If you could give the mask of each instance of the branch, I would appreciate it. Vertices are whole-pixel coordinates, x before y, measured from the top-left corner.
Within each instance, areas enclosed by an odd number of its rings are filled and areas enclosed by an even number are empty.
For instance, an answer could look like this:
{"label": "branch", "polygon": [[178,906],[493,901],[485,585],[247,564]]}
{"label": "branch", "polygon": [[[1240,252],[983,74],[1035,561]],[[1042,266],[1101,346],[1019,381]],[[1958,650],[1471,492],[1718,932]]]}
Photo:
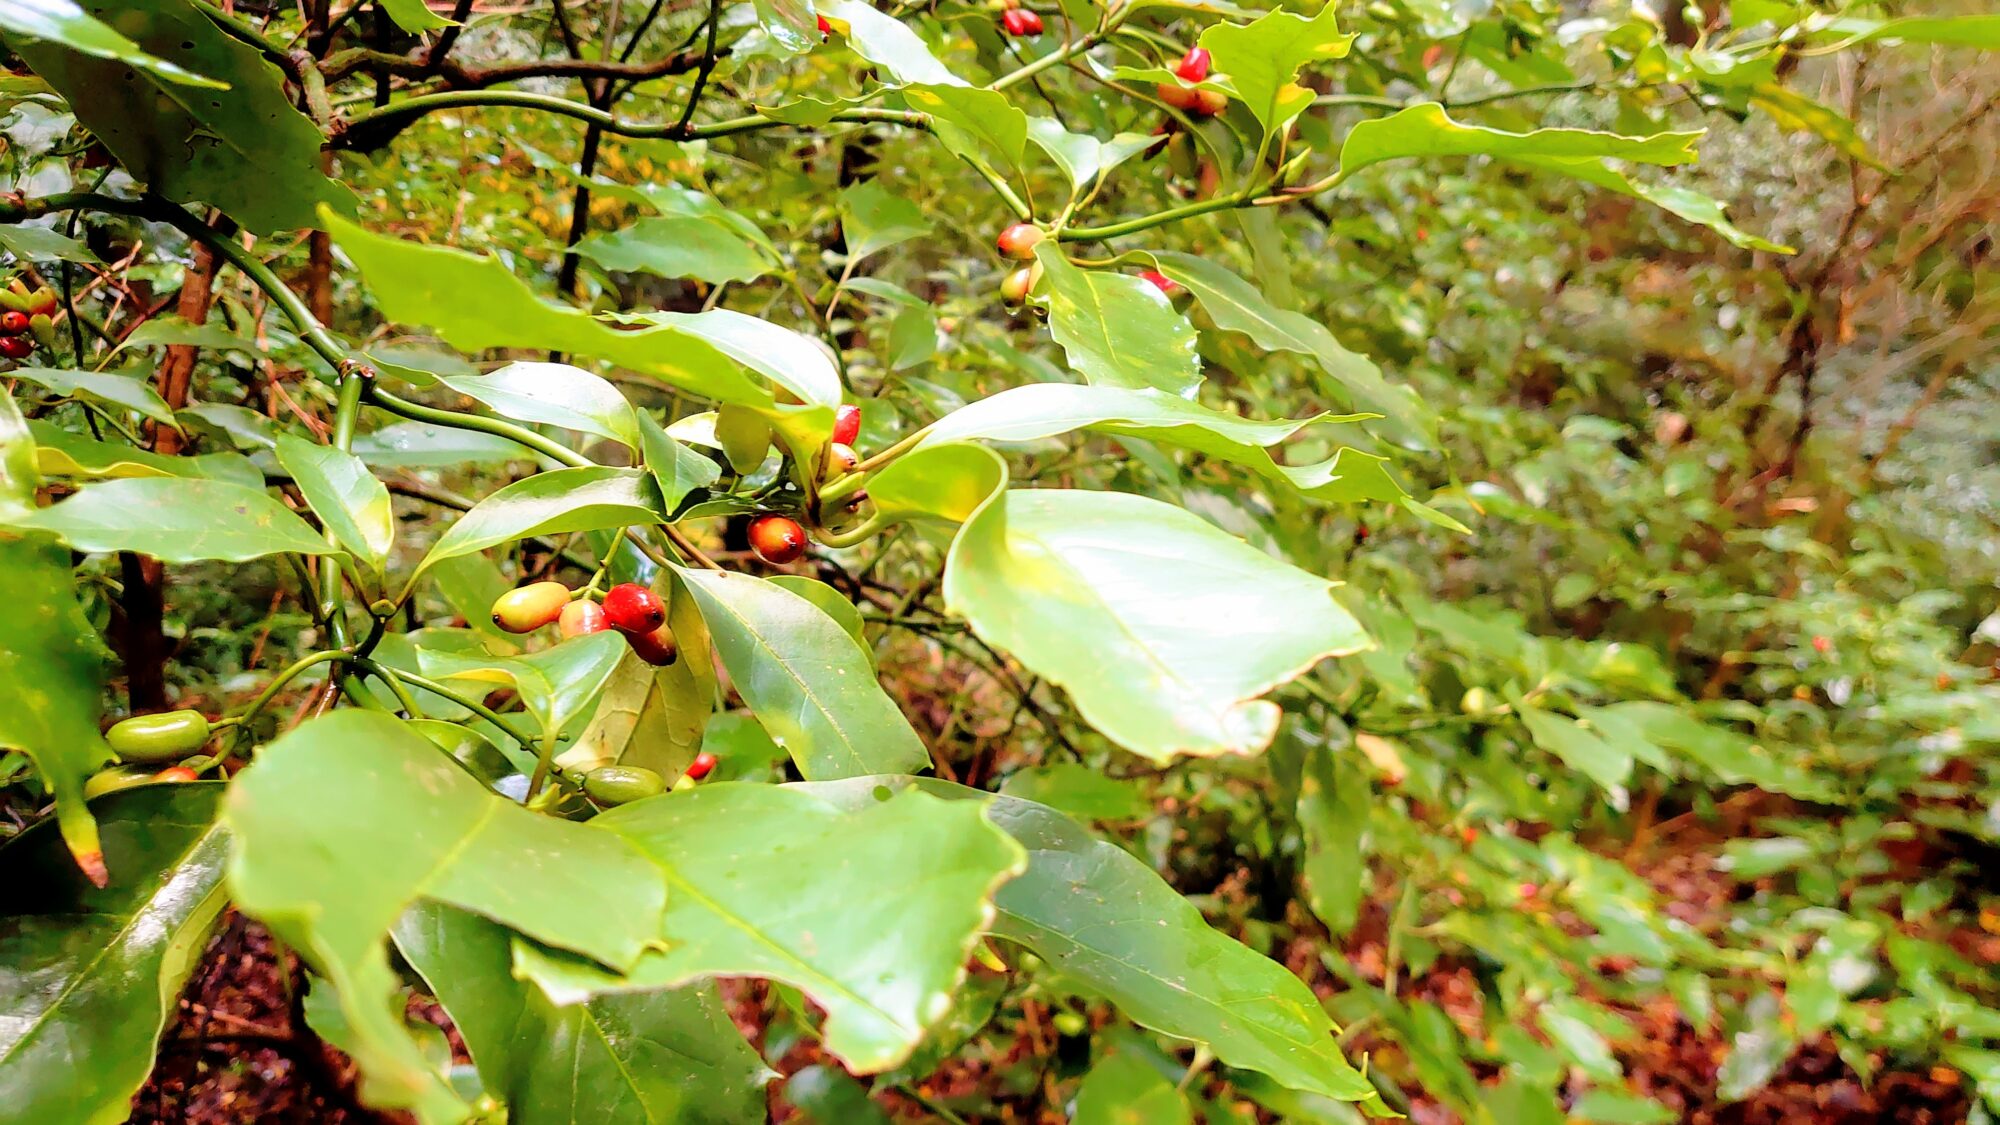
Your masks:
{"label": "branch", "polygon": [[[639,138],[681,140],[710,138],[783,127],[789,123],[758,114],[683,129],[678,123],[629,121],[602,110],[563,98],[523,92],[486,90],[435,93],[416,96],[346,118],[347,133],[368,132],[362,128],[450,109],[489,107],[531,108],[586,122],[616,135]],[[832,120],[840,122],[890,124],[928,130],[929,117],[917,112],[861,107],[834,113]]]}
{"label": "branch", "polygon": [[639,63],[585,59],[555,58],[503,63],[478,67],[466,66],[442,57],[433,64],[429,50],[407,55],[353,47],[331,56],[320,68],[329,84],[361,71],[415,79],[438,77],[448,89],[482,89],[490,86],[536,78],[558,77],[637,82],[696,70],[704,57],[698,52],[682,52]]}

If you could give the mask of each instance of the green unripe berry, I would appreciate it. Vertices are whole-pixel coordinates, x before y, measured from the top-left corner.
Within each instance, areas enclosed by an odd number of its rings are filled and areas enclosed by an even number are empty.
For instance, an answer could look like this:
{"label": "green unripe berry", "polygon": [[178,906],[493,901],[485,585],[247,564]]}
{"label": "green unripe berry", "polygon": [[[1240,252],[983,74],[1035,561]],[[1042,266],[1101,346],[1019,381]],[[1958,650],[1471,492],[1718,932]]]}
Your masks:
{"label": "green unripe berry", "polygon": [[591,770],[584,778],[584,791],[591,799],[601,805],[613,806],[625,804],[662,793],[665,789],[665,780],[655,771],[641,767],[612,765]]}
{"label": "green unripe berry", "polygon": [[201,748],[209,739],[211,728],[205,716],[194,710],[176,711],[131,717],[116,724],[106,732],[105,738],[121,761],[143,763],[175,761]]}

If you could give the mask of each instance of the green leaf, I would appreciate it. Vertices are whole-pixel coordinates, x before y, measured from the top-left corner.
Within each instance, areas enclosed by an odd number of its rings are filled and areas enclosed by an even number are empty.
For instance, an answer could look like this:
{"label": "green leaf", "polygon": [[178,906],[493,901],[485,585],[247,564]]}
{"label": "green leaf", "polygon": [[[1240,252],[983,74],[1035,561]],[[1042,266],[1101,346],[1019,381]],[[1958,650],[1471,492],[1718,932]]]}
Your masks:
{"label": "green leaf", "polygon": [[1854,122],[1842,113],[1775,82],[1757,84],[1750,96],[1750,102],[1766,111],[1781,128],[1796,131],[1808,131],[1820,137],[1842,153],[1875,168],[1886,170],[1886,166],[1875,156],[1858,133]]}
{"label": "green leaf", "polygon": [[1581,1012],[1587,1004],[1577,997],[1565,997],[1544,1004],[1537,1015],[1537,1023],[1555,1045],[1565,1053],[1576,1066],[1591,1077],[1600,1081],[1614,1081],[1622,1077],[1623,1070],[1604,1037]]}
{"label": "green leaf", "polygon": [[815,780],[879,773],[909,772],[926,767],[931,760],[921,741],[876,679],[870,659],[844,627],[812,601],[774,583],[741,573],[689,570],[678,572],[689,593],[695,598],[724,665],[741,696],[774,740],[788,751],[804,777]]}
{"label": "green leaf", "polygon": [[[713,690],[697,672],[698,662],[712,659],[697,616],[683,597],[670,601],[669,623],[681,645],[681,659],[666,668],[656,668],[629,651],[623,654],[605,685],[590,722],[556,761],[565,767],[585,771],[606,765],[619,764],[649,768],[671,779],[684,771],[699,750],[713,706]],[[695,629],[686,628],[685,617],[693,617]],[[699,638],[700,648],[690,652],[691,643]]]}
{"label": "green leaf", "polygon": [[[633,322],[671,325],[705,342],[743,366],[760,373],[807,404],[773,416],[782,430],[787,418],[810,412],[816,407],[834,407],[842,401],[843,389],[837,367],[824,345],[815,338],[751,316],[722,308],[700,313],[653,313],[630,318]],[[829,409],[819,441],[831,430],[831,413]]]}
{"label": "green leaf", "polygon": [[525,967],[558,1001],[609,989],[650,989],[715,975],[766,977],[802,989],[826,1011],[823,1046],[855,1072],[874,1072],[897,1065],[946,1011],[974,942],[991,919],[993,889],[1022,870],[1022,849],[986,819],[982,806],[906,792],[842,809],[804,789],[729,782],[637,802],[605,813],[592,823],[624,837],[660,864],[666,887],[665,948],[648,953],[623,981],[544,956]]}
{"label": "green leaf", "polygon": [[531,424],[548,425],[610,439],[636,451],[641,443],[634,409],[614,385],[602,377],[567,364],[536,362],[515,362],[482,376],[441,377],[440,383],[483,404],[504,417]]}
{"label": "green leaf", "polygon": [[1412,106],[1387,117],[1366,120],[1354,126],[1342,143],[1338,175],[1343,179],[1364,168],[1389,160],[1418,157],[1487,155],[1502,159],[1532,158],[1544,161],[1591,162],[1607,157],[1639,163],[1670,165],[1693,163],[1697,158],[1694,145],[1704,132],[1669,132],[1640,137],[1591,130],[1550,128],[1519,134],[1453,121],[1436,102]]}
{"label": "green leaf", "polygon": [[575,252],[605,269],[623,272],[641,272],[668,278],[694,278],[713,284],[754,280],[770,271],[771,262],[736,232],[706,219],[677,216],[643,218],[620,230],[593,236],[578,244]]}
{"label": "green leaf", "polygon": [[1113,1050],[1099,1059],[1084,1077],[1076,1096],[1071,1125],[1186,1125],[1190,1120],[1190,1110],[1180,1090],[1147,1061],[1130,1050]]}
{"label": "green leaf", "polygon": [[1218,411],[1156,390],[1068,384],[1032,384],[1005,390],[965,406],[930,426],[922,447],[975,439],[1023,443],[1081,428],[1184,447],[1243,466],[1319,500],[1400,500],[1406,493],[1386,472],[1384,460],[1344,448],[1327,460],[1297,467],[1279,465],[1270,451],[1295,438],[1320,438],[1326,428],[1368,419],[1371,415],[1319,415],[1296,421],[1260,421]]}
{"label": "green leaf", "polygon": [[666,1122],[749,1125],[765,1120],[764,1084],[772,1074],[731,1022],[713,984],[595,999],[557,1007],[533,986],[512,976],[514,938],[506,929],[476,915],[432,902],[420,902],[404,912],[393,933],[397,948],[438,997],[469,1048],[485,1091],[506,1103],[514,1125],[575,1122],[587,1118],[602,1125],[655,1125]]}
{"label": "green leaf", "polygon": [[1436,444],[1435,414],[1409,387],[1389,385],[1374,362],[1343,347],[1328,329],[1305,315],[1272,305],[1253,285],[1221,266],[1195,255],[1156,252],[1152,255],[1161,271],[1187,288],[1220,329],[1246,334],[1262,348],[1305,354],[1316,360],[1341,398],[1358,408],[1384,414],[1404,440],[1427,448]]}
{"label": "green leaf", "polygon": [[227,86],[199,89],[177,76],[163,79],[155,63],[142,68],[116,56],[98,58],[43,40],[14,39],[15,50],[66,99],[80,124],[90,130],[137,180],[172,201],[212,203],[251,231],[266,234],[316,225],[316,205],[348,212],[355,206],[352,194],[320,171],[323,136],[311,121],[294,109],[279,71],[256,49],[228,35],[186,0],[85,0],[87,14],[110,23],[152,57]]}
{"label": "green leaf", "polygon": [[803,575],[778,574],[768,577],[768,581],[798,595],[816,606],[851,636],[872,661],[872,654],[865,635],[863,618],[858,607],[844,595],[827,583]]}
{"label": "green leaf", "polygon": [[34,513],[40,482],[37,435],[21,414],[19,407],[11,396],[0,396],[5,398],[0,404],[0,520]]}
{"label": "green leaf", "polygon": [[1332,1024],[1314,993],[1284,968],[1209,927],[1199,912],[1142,861],[1052,810],[1007,796],[998,797],[935,779],[883,777],[796,787],[852,809],[879,802],[885,789],[915,788],[939,797],[990,803],[987,816],[1028,850],[1028,868],[994,895],[994,933],[1029,948],[1054,968],[1110,1001],[1128,1018],[1161,1034],[1205,1045],[1226,1065],[1262,1072],[1291,1087],[1350,1102],[1374,1096],[1374,1087],[1340,1055]]}
{"label": "green leaf", "polygon": [[707,488],[719,478],[721,469],[714,461],[690,449],[675,439],[646,411],[637,411],[640,446],[646,469],[653,477],[660,491],[663,511],[670,515],[677,512],[691,492]]}
{"label": "green leaf", "polygon": [[1624,784],[1629,778],[1633,763],[1632,756],[1587,727],[1570,718],[1527,705],[1517,705],[1516,710],[1537,745],[1555,755],[1566,764],[1592,780],[1621,806],[1624,799]]}
{"label": "green leaf", "polygon": [[425,676],[442,680],[461,680],[486,686],[488,693],[496,687],[512,687],[545,732],[561,731],[586,714],[629,649],[621,636],[609,630],[570,639],[547,649],[508,658],[482,653],[458,653],[430,648],[418,650],[419,663]]}
{"label": "green leaf", "polygon": [[[25,224],[15,225],[0,225],[0,245],[19,259],[30,261],[53,260],[85,264],[99,263],[97,256],[82,243],[45,227]],[[4,23],[6,13],[11,6],[0,4],[0,23]]]}
{"label": "green leaf", "polygon": [[[905,198],[891,193],[875,179],[854,183],[841,191],[839,198],[839,212],[849,260],[857,262],[877,252],[929,233],[932,225],[917,206]],[[856,0],[841,0],[852,5]]]}
{"label": "green leaf", "polygon": [[1133,821],[1144,817],[1153,810],[1134,782],[1113,778],[1080,763],[1058,763],[1019,770],[1007,776],[999,791],[1005,795],[1043,805],[1069,816],[1086,821]]}
{"label": "green leaf", "polygon": [[1017,657],[1026,667],[1068,690],[1084,718],[1120,746],[1160,763],[1180,754],[1255,753],[1275,736],[1280,708],[1259,697],[1329,656],[1359,652],[1372,644],[1357,622],[1331,596],[1333,584],[1275,560],[1183,510],[1137,496],[1049,489],[1005,492],[964,525],[950,550],[944,582],[947,605],[983,638]]}
{"label": "green leaf", "polygon": [[1069,179],[1073,190],[1079,190],[1096,178],[1143,151],[1158,139],[1150,135],[1134,133],[1119,133],[1107,142],[1090,135],[1069,133],[1060,123],[1048,118],[1035,118],[1027,122],[1028,136],[1053,159]]}
{"label": "green leaf", "polygon": [[129,1118],[132,1099],[153,1069],[158,1037],[224,903],[221,888],[226,839],[217,822],[224,787],[216,784],[144,785],[106,796],[95,803],[105,855],[114,876],[108,888],[93,888],[76,870],[51,824],[37,824],[0,850],[10,883],[0,913],[0,1011],[0,1090],[10,1118],[20,1121],[113,1125]]}
{"label": "green leaf", "polygon": [[1334,3],[1328,3],[1312,18],[1276,11],[1268,13],[1246,26],[1219,21],[1202,32],[1198,43],[1212,52],[1216,74],[1227,78],[1234,91],[1269,134],[1277,132],[1311,105],[1315,94],[1292,81],[1302,65],[1345,57],[1354,36],[1338,33]]}
{"label": "green leaf", "polygon": [[1850,40],[1850,45],[1877,39],[1897,40],[1906,43],[1926,43],[2000,50],[2000,14],[1969,14],[1960,16],[1910,17],[1878,21],[1854,17],[1843,17],[1815,20],[1815,31],[1826,37],[1841,37]]}
{"label": "green leaf", "polygon": [[1757,992],[1744,1007],[1744,1026],[1731,1037],[1730,1051],[1718,1067],[1716,1096],[1725,1103],[1742,1100],[1768,1083],[1797,1046],[1798,1039],[1785,1024],[1783,1013],[1776,997],[1768,992]]}
{"label": "green leaf", "polygon": [[248,458],[236,453],[207,454],[190,457],[159,455],[118,442],[99,441],[37,421],[28,424],[34,439],[32,454],[34,465],[44,476],[87,479],[142,477],[204,478],[223,481],[254,490],[263,489],[265,477]]}
{"label": "green leaf", "polygon": [[60,45],[89,56],[122,62],[168,82],[224,90],[227,84],[194,73],[166,60],[150,55],[122,34],[97,19],[72,0],[8,0],[0,5],[0,30]]}
{"label": "green leaf", "polygon": [[1071,365],[1088,383],[1135,389],[1148,387],[1191,398],[1203,378],[1194,328],[1153,285],[1138,277],[1101,270],[1084,270],[1070,264],[1053,240],[1045,240],[1035,251],[1045,273],[1035,297],[1048,307],[1051,333],[1065,351]]}
{"label": "green leaf", "polygon": [[800,1111],[811,1125],[893,1125],[888,1115],[870,1098],[868,1089],[838,1067],[815,1063],[798,1071],[787,1080],[784,1090],[785,1100]]}
{"label": "green leaf", "polygon": [[441,559],[480,551],[497,544],[540,535],[598,530],[659,523],[665,518],[654,479],[644,471],[597,466],[551,470],[521,480],[496,491],[463,515],[441,536],[416,569],[417,576]]}
{"label": "green leaf", "polygon": [[360,459],[346,452],[288,435],[279,435],[275,455],[338,544],[357,559],[367,564],[378,576],[384,572],[395,539],[396,523],[388,491]]}
{"label": "green leaf", "polygon": [[[430,247],[372,233],[330,215],[325,223],[342,249],[364,275],[384,316],[405,323],[430,325],[446,343],[465,351],[505,348],[560,351],[599,357],[702,397],[771,410],[776,401],[771,389],[745,372],[739,362],[685,326],[698,318],[666,315],[639,329],[619,329],[581,310],[544,302],[496,259],[445,247]],[[816,408],[810,406],[774,408],[777,415]],[[803,393],[806,403],[826,401]]]}
{"label": "green leaf", "polygon": [[900,85],[920,84],[949,86],[966,84],[935,58],[921,38],[903,22],[858,0],[815,0],[816,11],[841,27],[841,32],[847,43],[857,54],[880,67]]}
{"label": "green leaf", "polygon": [[1659,1101],[1626,1091],[1600,1088],[1586,1091],[1577,1097],[1570,1110],[1570,1120],[1593,1125],[1668,1125],[1680,1119],[1680,1114]]}
{"label": "green leaf", "polygon": [[404,1026],[383,938],[405,909],[420,898],[468,909],[540,940],[621,968],[632,965],[659,928],[665,892],[654,866],[614,834],[530,812],[491,793],[423,736],[387,714],[349,709],[312,720],[269,743],[230,786],[226,820],[234,841],[227,873],[236,905],[264,922],[332,982],[348,1023],[365,1099],[382,1108],[412,1108],[425,1123],[462,1120],[464,1109],[427,1062]]}
{"label": "green leaf", "polygon": [[1528,158],[1514,158],[1514,162],[1575,178],[1614,192],[1651,203],[1687,221],[1712,229],[1732,244],[1743,248],[1790,254],[1794,249],[1746,232],[1728,220],[1724,204],[1715,199],[1692,189],[1671,185],[1642,183],[1613,168],[1603,160],[1557,161]]}
{"label": "green leaf", "polygon": [[351,450],[367,463],[380,467],[437,467],[473,464],[503,464],[510,461],[533,460],[533,452],[505,438],[455,427],[409,421],[395,423],[356,437]]}
{"label": "green leaf", "polygon": [[418,34],[453,26],[451,21],[431,11],[424,0],[379,0],[382,7],[401,30],[413,34]]}
{"label": "green leaf", "polygon": [[910,108],[929,114],[936,135],[949,152],[968,160],[982,160],[989,154],[997,156],[1003,169],[1013,171],[1023,170],[1029,125],[1027,116],[1001,92],[956,84],[906,87],[901,94]]}
{"label": "green leaf", "polygon": [[1005,464],[993,451],[967,444],[953,443],[922,447],[891,462],[869,480],[869,494],[879,515],[887,521],[901,521],[922,517],[964,523],[1005,486],[1008,476]]}
{"label": "green leaf", "polygon": [[755,0],[753,7],[757,14],[759,24],[770,38],[786,53],[796,55],[810,50],[819,40],[812,7],[804,0]]}
{"label": "green leaf", "polygon": [[8,377],[22,379],[64,396],[80,396],[132,411],[167,426],[179,428],[173,412],[144,377],[125,373],[64,370],[33,367],[18,367],[7,373]]}
{"label": "green leaf", "polygon": [[287,552],[315,555],[337,552],[300,518],[266,492],[216,480],[142,477],[89,484],[65,501],[7,522],[14,528],[52,532],[75,550],[89,552],[136,551],[172,564],[211,560],[239,562],[264,555]]}
{"label": "green leaf", "polygon": [[120,342],[119,349],[157,346],[186,345],[212,350],[257,352],[258,348],[254,341],[236,334],[220,324],[191,324],[175,315],[147,320]]}
{"label": "green leaf", "polygon": [[1302,867],[1306,904],[1334,936],[1344,936],[1354,928],[1366,886],[1367,867],[1365,848],[1369,809],[1369,784],[1346,754],[1336,754],[1325,744],[1307,748],[1297,803],[1297,817],[1306,848]]}

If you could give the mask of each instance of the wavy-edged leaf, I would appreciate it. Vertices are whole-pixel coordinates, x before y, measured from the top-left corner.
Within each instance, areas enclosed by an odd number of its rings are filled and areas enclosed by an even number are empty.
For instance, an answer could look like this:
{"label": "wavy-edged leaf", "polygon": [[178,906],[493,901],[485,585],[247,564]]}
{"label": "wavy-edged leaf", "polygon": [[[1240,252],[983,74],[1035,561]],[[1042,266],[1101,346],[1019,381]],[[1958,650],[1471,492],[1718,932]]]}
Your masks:
{"label": "wavy-edged leaf", "polygon": [[880,67],[900,84],[967,85],[934,56],[920,37],[905,23],[858,0],[816,0],[814,6],[817,12],[839,27],[848,44],[857,54]]}
{"label": "wavy-edged leaf", "polygon": [[1023,169],[1029,125],[1027,116],[1001,92],[961,85],[911,85],[902,91],[903,100],[913,109],[926,113],[940,142],[955,155],[968,160],[982,160],[992,154],[1004,170],[1015,171]]}
{"label": "wavy-edged leaf", "polygon": [[101,890],[83,881],[49,824],[35,825],[0,851],[10,884],[0,906],[0,1063],[0,1097],[11,1120],[116,1125],[131,1114],[131,1100],[152,1070],[160,1032],[223,904],[221,890],[226,841],[218,822],[224,786],[211,783],[140,786],[108,795],[94,804],[113,881]]}
{"label": "wavy-edged leaf", "polygon": [[770,271],[773,263],[732,229],[704,219],[681,216],[646,217],[618,230],[593,236],[578,244],[575,252],[606,270],[645,273],[668,278],[694,278],[713,284],[754,280]]}
{"label": "wavy-edged leaf", "polygon": [[385,936],[409,904],[424,898],[471,910],[540,940],[619,968],[631,966],[659,928],[665,891],[654,864],[613,833],[533,813],[493,794],[422,735],[385,713],[351,709],[310,721],[268,744],[230,787],[225,821],[234,839],[227,874],[233,900],[303,954],[332,983],[347,1022],[366,1100],[379,1107],[412,1108],[425,1123],[460,1120],[465,1109],[424,1057],[390,1002],[396,983],[387,959]]}
{"label": "wavy-edged leaf", "polygon": [[209,478],[252,489],[262,489],[265,477],[247,457],[237,453],[202,454],[190,457],[159,455],[118,442],[102,441],[60,429],[44,421],[34,421],[27,426],[34,439],[33,462],[43,476],[80,479],[109,479],[139,477]]}
{"label": "wavy-edged leaf", "polygon": [[532,460],[536,455],[526,448],[505,438],[480,432],[407,420],[356,437],[351,450],[369,464],[380,467],[435,467],[474,464],[503,464],[510,461]]}
{"label": "wavy-edged leaf", "polygon": [[1311,105],[1314,93],[1292,81],[1304,64],[1345,57],[1354,36],[1338,32],[1334,3],[1328,3],[1312,18],[1279,11],[1268,12],[1246,26],[1220,21],[1203,30],[1198,43],[1212,53],[1215,72],[1227,81],[1268,134],[1277,132]]}
{"label": "wavy-edged leaf", "polygon": [[1106,141],[1090,135],[1071,133],[1055,120],[1037,117],[1027,122],[1028,136],[1062,168],[1074,189],[1079,189],[1154,144],[1157,138],[1147,134],[1121,133]]}
{"label": "wavy-edged leaf", "polygon": [[876,679],[872,664],[850,633],[812,601],[772,582],[736,572],[685,570],[678,575],[699,606],[718,653],[736,688],[762,725],[791,756],[804,777],[817,780],[878,773],[910,772],[928,766],[930,759],[920,739]]}
{"label": "wavy-edged leaf", "polygon": [[1515,157],[1514,162],[1578,179],[1613,192],[1648,202],[1686,221],[1707,227],[1737,247],[1787,254],[1795,253],[1792,247],[1775,243],[1741,229],[1727,218],[1725,205],[1712,197],[1691,189],[1668,184],[1653,184],[1635,180],[1602,160],[1554,161]]}
{"label": "wavy-edged leaf", "polygon": [[1209,927],[1199,912],[1139,859],[1060,814],[1031,802],[985,793],[936,779],[881,777],[797,786],[849,809],[879,802],[885,791],[912,788],[940,797],[988,803],[988,817],[1028,850],[1027,870],[996,891],[994,933],[1027,947],[1066,976],[1091,988],[1140,1025],[1172,1037],[1207,1044],[1226,1065],[1263,1072],[1288,1086],[1351,1102],[1375,1096],[1372,1084],[1342,1058],[1331,1021],[1312,991],[1283,967]]}
{"label": "wavy-edged leaf", "polygon": [[1363,121],[1350,130],[1341,147],[1338,174],[1343,178],[1377,163],[1403,158],[1485,155],[1503,159],[1532,158],[1548,161],[1593,161],[1606,157],[1640,163],[1672,166],[1696,161],[1695,144],[1705,132],[1666,132],[1642,137],[1593,130],[1554,128],[1515,133],[1454,121],[1438,103],[1421,103],[1382,118]]}
{"label": "wavy-edged leaf", "polygon": [[279,71],[258,50],[226,34],[193,5],[180,0],[84,0],[86,13],[110,24],[151,57],[228,87],[189,86],[178,78],[161,79],[156,64],[143,68],[117,57],[94,57],[53,42],[23,38],[12,40],[18,53],[66,99],[76,116],[141,183],[172,200],[215,204],[243,226],[262,234],[316,225],[315,206],[330,206],[343,213],[354,210],[353,194],[323,174],[319,160],[324,138],[316,126],[292,106]]}
{"label": "wavy-edged leaf", "polygon": [[451,21],[431,11],[424,0],[379,0],[382,7],[400,29],[413,35],[453,26]]}
{"label": "wavy-edged leaf", "polygon": [[1131,1051],[1114,1048],[1090,1067],[1077,1092],[1070,1125],[1186,1125],[1191,1119],[1187,1101],[1179,1089],[1147,1061]]}
{"label": "wavy-edged leaf", "polygon": [[28,261],[55,260],[84,264],[96,264],[100,260],[85,244],[46,227],[30,224],[0,226],[0,245],[17,257]]}
{"label": "wavy-edged leaf", "polygon": [[548,425],[606,438],[636,451],[641,443],[634,409],[614,385],[600,376],[567,364],[539,362],[514,362],[485,375],[444,377],[438,381],[477,401],[504,417],[532,424]]}
{"label": "wavy-edged leaf", "polygon": [[843,235],[849,260],[856,261],[905,241],[927,235],[932,228],[930,222],[916,206],[904,197],[891,193],[876,180],[870,179],[850,185],[839,194],[839,210]]}
{"label": "wavy-edged leaf", "polygon": [[1148,387],[1191,398],[1203,379],[1195,329],[1153,285],[1137,277],[1103,270],[1083,270],[1069,263],[1053,240],[1045,240],[1035,251],[1045,273],[1035,297],[1048,307],[1050,332],[1065,351],[1071,366],[1090,384],[1137,389]]}
{"label": "wavy-edged leaf", "polygon": [[666,948],[649,952],[623,980],[567,959],[532,956],[521,967],[560,1003],[603,991],[655,988],[720,974],[767,977],[801,988],[825,1009],[824,1046],[855,1072],[875,1072],[898,1064],[946,1011],[978,934],[992,922],[994,889],[1023,870],[1022,848],[990,822],[979,804],[943,801],[922,793],[890,794],[843,809],[800,788],[728,782],[653,798],[608,811],[592,823],[624,837],[654,859],[664,873],[668,906],[662,930]]}
{"label": "wavy-edged leaf", "polygon": [[329,554],[338,550],[312,531],[311,527],[266,492],[223,481],[193,478],[137,477],[90,483],[59,504],[7,521],[12,528],[50,532],[76,550],[88,552],[135,551],[173,564],[209,560],[239,562],[273,553]]}
{"label": "wavy-edged leaf", "polygon": [[492,493],[448,528],[417,567],[417,575],[444,558],[467,554],[513,540],[554,533],[580,532],[658,523],[664,519],[656,482],[644,471],[597,466],[553,470],[531,476]]}
{"label": "wavy-edged leaf", "polygon": [[715,461],[688,448],[674,438],[647,412],[639,411],[638,415],[641,451],[645,467],[653,477],[660,491],[663,511],[671,515],[678,510],[691,492],[706,488],[719,478],[721,471]]}
{"label": "wavy-edged leaf", "polygon": [[1328,657],[1359,652],[1372,644],[1357,621],[1332,598],[1333,583],[1282,563],[1179,508],[1132,495],[1051,489],[1005,491],[963,526],[948,556],[944,587],[948,606],[981,636],[1070,693],[1083,717],[1115,743],[1162,763],[1177,755],[1249,754],[1262,750],[1276,734],[1280,708],[1260,696]]}

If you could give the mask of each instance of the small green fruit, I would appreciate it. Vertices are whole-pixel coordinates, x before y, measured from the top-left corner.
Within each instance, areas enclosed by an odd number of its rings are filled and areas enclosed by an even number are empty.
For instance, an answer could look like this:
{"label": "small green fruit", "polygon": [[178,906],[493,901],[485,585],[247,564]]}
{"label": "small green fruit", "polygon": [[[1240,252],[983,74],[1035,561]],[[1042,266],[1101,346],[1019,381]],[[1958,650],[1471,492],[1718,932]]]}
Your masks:
{"label": "small green fruit", "polygon": [[511,633],[527,633],[556,621],[571,599],[571,591],[560,582],[544,581],[523,586],[501,595],[492,606],[491,616],[494,624]]}
{"label": "small green fruit", "polygon": [[211,728],[205,716],[193,709],[130,717],[116,724],[104,736],[122,762],[153,763],[175,761],[201,748],[209,739]]}
{"label": "small green fruit", "polygon": [[102,795],[134,786],[149,781],[153,771],[128,767],[113,767],[99,772],[87,779],[83,788],[85,800],[93,800]]}
{"label": "small green fruit", "polygon": [[665,781],[659,773],[642,767],[612,765],[591,770],[584,778],[584,788],[587,795],[598,804],[610,806],[621,805],[665,792]]}
{"label": "small green fruit", "polygon": [[763,462],[770,447],[772,430],[768,420],[747,408],[726,403],[718,409],[714,428],[715,436],[730,464],[740,474],[748,474],[755,471]]}

